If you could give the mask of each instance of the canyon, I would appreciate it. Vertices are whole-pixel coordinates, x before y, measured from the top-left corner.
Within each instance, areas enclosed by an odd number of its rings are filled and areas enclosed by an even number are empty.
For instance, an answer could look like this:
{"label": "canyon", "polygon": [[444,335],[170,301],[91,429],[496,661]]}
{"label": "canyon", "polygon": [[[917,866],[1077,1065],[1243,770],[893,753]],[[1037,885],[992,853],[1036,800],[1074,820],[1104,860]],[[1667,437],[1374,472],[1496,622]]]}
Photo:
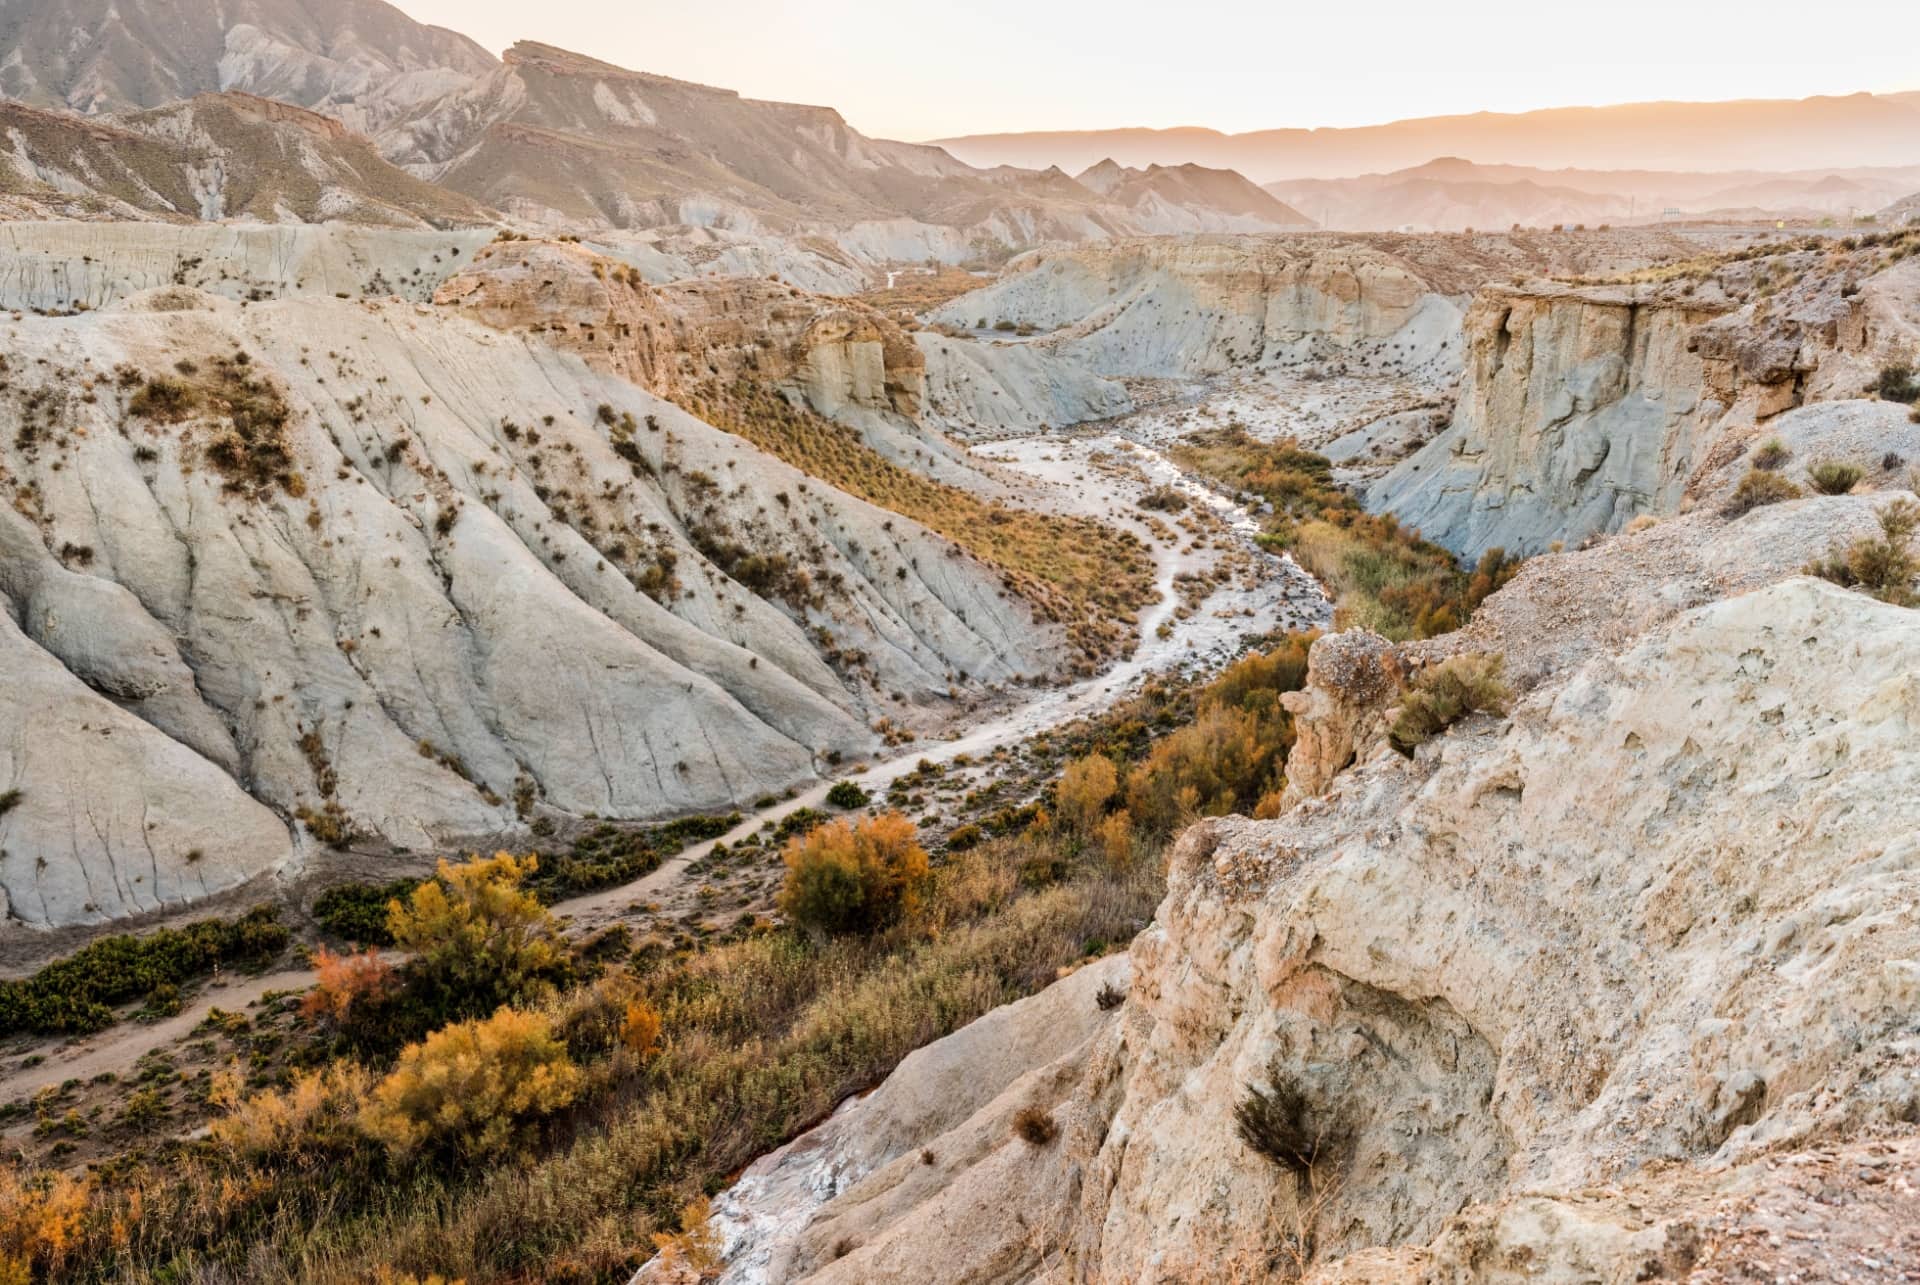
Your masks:
{"label": "canyon", "polygon": [[[1790,151],[1696,183],[1700,130],[1747,138],[1755,120],[1855,133],[1849,182],[1883,208],[1920,176],[1896,142],[1911,95],[1707,107],[1662,142],[1633,107],[1582,115],[1584,145],[1524,156],[1566,118],[1460,117],[1448,139],[1506,139],[1513,156],[1423,164],[1440,128],[1176,137],[1124,131],[903,143],[866,137],[831,108],[763,101],[525,40],[495,54],[371,0],[27,0],[0,12],[0,1165],[0,1279],[165,1280],[1085,1283],[1911,1280],[1920,1241],[1920,227],[1744,216],[1837,192]],[[1635,190],[1711,204],[1714,221],[1631,222],[1605,203],[1630,167]],[[370,1123],[459,1084],[410,1134]]]}

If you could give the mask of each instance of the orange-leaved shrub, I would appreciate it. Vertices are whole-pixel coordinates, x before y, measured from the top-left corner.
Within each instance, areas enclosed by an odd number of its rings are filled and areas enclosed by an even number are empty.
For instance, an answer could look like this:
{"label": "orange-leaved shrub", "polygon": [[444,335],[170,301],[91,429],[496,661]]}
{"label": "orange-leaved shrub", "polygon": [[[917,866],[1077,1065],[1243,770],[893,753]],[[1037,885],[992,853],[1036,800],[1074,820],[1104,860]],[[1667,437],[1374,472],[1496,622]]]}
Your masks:
{"label": "orange-leaved shrub", "polygon": [[1092,753],[1068,763],[1055,789],[1057,811],[1061,820],[1075,832],[1090,835],[1097,829],[1109,803],[1118,791],[1118,772],[1112,759],[1104,754]]}
{"label": "orange-leaved shrub", "polygon": [[1291,635],[1270,652],[1250,656],[1230,667],[1201,693],[1193,721],[1160,740],[1128,777],[1126,806],[1135,824],[1150,834],[1163,835],[1195,816],[1254,812],[1281,784],[1286,755],[1293,742],[1292,717],[1280,706],[1280,695],[1303,686],[1313,635]]}
{"label": "orange-leaved shrub", "polygon": [[317,974],[316,983],[302,1000],[301,1011],[307,1018],[326,1021],[336,1026],[343,1025],[356,1007],[382,1000],[390,994],[396,983],[394,969],[372,947],[359,952],[338,953],[321,946],[313,952],[312,961]]}
{"label": "orange-leaved shrub", "polygon": [[916,912],[928,874],[928,856],[917,840],[914,824],[897,811],[864,818],[851,825],[841,819],[829,822],[789,841],[782,855],[787,874],[777,902],[781,911],[797,924],[812,931],[834,934],[874,932]]}

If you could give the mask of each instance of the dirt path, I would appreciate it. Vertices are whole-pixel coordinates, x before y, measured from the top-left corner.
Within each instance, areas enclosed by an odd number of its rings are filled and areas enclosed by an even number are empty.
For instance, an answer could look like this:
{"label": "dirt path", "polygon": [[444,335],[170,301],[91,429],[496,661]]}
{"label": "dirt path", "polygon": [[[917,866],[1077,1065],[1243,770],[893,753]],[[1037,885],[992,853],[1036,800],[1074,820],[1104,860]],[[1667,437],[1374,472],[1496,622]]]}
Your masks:
{"label": "dirt path", "polygon": [[7,1098],[27,1097],[70,1079],[88,1080],[104,1072],[122,1073],[150,1051],[166,1047],[189,1035],[214,1008],[239,1012],[271,991],[298,991],[313,985],[317,975],[309,969],[279,971],[252,977],[231,970],[203,984],[177,1015],[152,1023],[127,1021],[45,1053],[44,1062],[8,1076],[3,1085]]}
{"label": "dirt path", "polygon": [[[1097,677],[1045,692],[946,741],[919,743],[848,778],[877,796],[924,760],[945,764],[962,755],[978,758],[1114,704],[1148,674],[1226,657],[1245,634],[1275,627],[1301,628],[1322,622],[1327,603],[1316,582],[1288,558],[1270,558],[1272,573],[1258,590],[1221,590],[1234,609],[1177,616],[1174,577],[1203,566],[1208,557],[1154,541],[1160,599],[1141,616],[1141,642],[1132,656]],[[250,978],[234,972],[200,986],[177,1015],[151,1024],[127,1021],[65,1045],[43,1047],[44,1061],[0,1080],[0,1100],[23,1098],[69,1079],[87,1080],[103,1072],[123,1073],[148,1052],[167,1047],[189,1035],[214,1007],[238,1012],[271,991],[302,991],[316,980],[311,969],[287,969]],[[1119,437],[1010,439],[995,444],[989,458],[1063,492],[1069,507],[1106,510],[1109,519],[1120,515],[1109,481],[1086,475],[1085,456],[1101,450],[1130,452],[1152,483],[1176,485],[1249,542],[1258,525],[1248,511],[1188,478],[1152,448]],[[691,845],[637,881],[554,903],[553,910],[579,932],[592,932],[629,918],[639,906],[660,900],[721,842],[733,844],[803,808],[821,808],[833,782],[824,782],[751,816],[719,838]],[[1159,625],[1171,620],[1169,636],[1158,637]]]}

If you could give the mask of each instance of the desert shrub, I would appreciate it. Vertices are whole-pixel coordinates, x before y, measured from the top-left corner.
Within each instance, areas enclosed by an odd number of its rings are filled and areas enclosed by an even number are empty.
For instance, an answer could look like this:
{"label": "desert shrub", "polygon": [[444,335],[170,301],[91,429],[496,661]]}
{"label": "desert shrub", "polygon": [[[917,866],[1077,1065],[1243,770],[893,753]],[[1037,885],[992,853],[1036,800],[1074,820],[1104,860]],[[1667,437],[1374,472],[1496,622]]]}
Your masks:
{"label": "desert shrub", "polygon": [[226,1112],[209,1126],[209,1138],[231,1159],[273,1157],[297,1148],[322,1152],[352,1145],[357,1135],[355,1122],[373,1082],[372,1074],[353,1062],[336,1061],[325,1067],[295,1070],[286,1086],[242,1097],[238,1073],[228,1070],[215,1074],[208,1098]]}
{"label": "desert shrub", "polygon": [[1877,516],[1881,532],[1876,536],[1863,537],[1806,567],[1806,571],[1847,588],[1857,588],[1891,604],[1910,607],[1920,605],[1920,595],[1914,594],[1913,583],[1920,574],[1920,560],[1913,549],[1913,537],[1920,528],[1920,505],[1901,497],[1881,509]]}
{"label": "desert shrub", "polygon": [[1126,1001],[1126,992],[1107,982],[1096,995],[1096,1005],[1102,1011],[1110,1011],[1117,1008]]}
{"label": "desert shrub", "polygon": [[658,1255],[657,1276],[666,1281],[705,1281],[714,1278],[724,1264],[723,1247],[718,1231],[711,1223],[711,1200],[703,1195],[684,1206],[678,1216],[677,1231],[654,1233],[652,1242]]}
{"label": "desert shrub", "polygon": [[1087,755],[1068,764],[1055,787],[1056,813],[1062,821],[1078,833],[1092,834],[1118,789],[1118,772],[1111,758],[1098,753]]}
{"label": "desert shrub", "polygon": [[8,813],[15,809],[23,800],[23,792],[16,788],[0,792],[0,817],[4,817]]}
{"label": "desert shrub", "polygon": [[793,922],[811,931],[833,934],[872,933],[916,912],[928,874],[928,856],[918,843],[913,823],[896,811],[863,818],[852,825],[833,820],[788,843],[782,855],[787,874],[777,904]]}
{"label": "desert shrub", "polygon": [[162,929],[144,936],[118,935],[101,939],[23,979],[0,981],[0,1038],[24,1031],[45,1034],[83,1033],[102,1029],[114,1021],[113,1007],[141,998],[177,992],[178,986],[219,966],[260,963],[284,950],[290,937],[272,907],[261,907],[233,920],[209,919],[178,929]]}
{"label": "desert shrub", "polygon": [[138,388],[128,403],[129,412],[140,417],[166,423],[178,423],[193,413],[197,400],[195,390],[182,380],[163,375],[150,378]]}
{"label": "desert shrub", "polygon": [[330,934],[356,945],[386,947],[394,944],[388,928],[388,908],[393,901],[408,899],[422,881],[417,879],[403,879],[380,885],[358,884],[339,885],[324,891],[314,903],[313,916],[317,923]]}
{"label": "desert shrub", "polygon": [[985,837],[984,831],[978,824],[968,823],[956,828],[948,834],[945,846],[949,853],[963,853],[977,847]]}
{"label": "desert shrub", "polygon": [[1848,494],[1864,475],[1864,470],[1854,464],[1837,461],[1822,461],[1811,465],[1808,470],[1809,481],[1816,491],[1824,495],[1835,496]]}
{"label": "desert shrub", "polygon": [[603,823],[573,841],[567,852],[543,857],[539,869],[527,880],[527,886],[541,901],[549,903],[571,895],[625,884],[654,871],[667,859],[695,843],[717,838],[739,825],[742,819],[739,813],[716,815],[697,815],[654,826],[626,827]]}
{"label": "desert shrub", "polygon": [[1779,473],[1760,468],[1756,465],[1745,474],[1722,510],[1724,516],[1737,517],[1764,506],[1800,498],[1803,493],[1799,487]]}
{"label": "desert shrub", "polygon": [[79,1234],[93,1187],[93,1177],[61,1173],[27,1179],[10,1166],[0,1166],[0,1281],[8,1285],[26,1285],[33,1280],[60,1279],[60,1272]]}
{"label": "desert shrub", "polygon": [[396,945],[410,953],[405,978],[411,998],[434,1018],[472,1017],[490,1013],[502,1005],[528,1002],[544,994],[567,969],[567,953],[549,911],[521,885],[537,868],[537,858],[498,853],[491,858],[476,858],[458,866],[441,860],[435,878],[417,886],[406,900],[389,904],[388,930]]}
{"label": "desert shrub", "polygon": [[374,1089],[358,1120],[363,1133],[402,1158],[432,1144],[466,1158],[503,1152],[525,1121],[563,1108],[575,1098],[582,1078],[544,1016],[504,1007],[488,1018],[455,1023],[404,1049],[395,1068]]}
{"label": "desert shrub", "polygon": [[301,1014],[311,1019],[327,1021],[337,1026],[345,1024],[356,1007],[378,1002],[387,997],[396,986],[395,970],[372,947],[358,953],[339,954],[322,947],[314,951],[312,957],[318,980],[302,999]]}
{"label": "desert shrub", "polygon": [[1875,387],[1880,397],[1886,400],[1904,403],[1914,403],[1920,400],[1920,379],[1910,365],[1898,362],[1881,369]]}
{"label": "desert shrub", "polygon": [[1277,1059],[1269,1066],[1266,1085],[1248,1085],[1247,1094],[1235,1107],[1236,1131],[1244,1144],[1302,1180],[1310,1180],[1316,1166],[1329,1159],[1344,1140],[1341,1127],[1324,1113],[1315,1111],[1306,1094],[1288,1070]]}
{"label": "desert shrub", "polygon": [[1276,791],[1293,738],[1293,722],[1280,703],[1280,696],[1304,685],[1311,635],[1292,635],[1268,652],[1251,655],[1227,669],[1201,692],[1193,719],[1156,743],[1127,779],[1127,807],[1136,825],[1149,834],[1162,835],[1193,816],[1253,812],[1264,797]]}
{"label": "desert shrub", "polygon": [[826,802],[831,806],[842,809],[855,809],[867,806],[871,801],[871,795],[856,783],[847,779],[834,783],[826,795]]}
{"label": "desert shrub", "polygon": [[1765,471],[1772,471],[1783,467],[1792,457],[1791,451],[1779,437],[1773,437],[1764,442],[1754,453],[1751,460],[1752,467]]}
{"label": "desert shrub", "polygon": [[1170,486],[1160,486],[1148,490],[1137,500],[1137,506],[1143,510],[1172,513],[1184,511],[1188,506],[1188,501],[1180,491]]}
{"label": "desert shrub", "polygon": [[1134,827],[1130,813],[1124,808],[1103,819],[1095,832],[1102,852],[1108,862],[1117,868],[1122,868],[1133,860],[1135,845]]}
{"label": "desert shrub", "polygon": [[643,1000],[628,1003],[622,1025],[620,1039],[622,1046],[643,1060],[651,1058],[658,1052],[663,1023],[662,1015],[657,1007]]}
{"label": "desert shrub", "polygon": [[1476,711],[1504,715],[1513,697],[1502,676],[1505,661],[1498,655],[1466,654],[1451,657],[1421,674],[1403,695],[1397,715],[1389,731],[1389,742],[1403,755],[1411,758],[1415,749]]}
{"label": "desert shrub", "polygon": [[1043,1147],[1051,1143],[1058,1135],[1058,1126],[1049,1113],[1036,1105],[1028,1105],[1017,1112],[1013,1119],[1013,1131],[1022,1140],[1035,1147]]}

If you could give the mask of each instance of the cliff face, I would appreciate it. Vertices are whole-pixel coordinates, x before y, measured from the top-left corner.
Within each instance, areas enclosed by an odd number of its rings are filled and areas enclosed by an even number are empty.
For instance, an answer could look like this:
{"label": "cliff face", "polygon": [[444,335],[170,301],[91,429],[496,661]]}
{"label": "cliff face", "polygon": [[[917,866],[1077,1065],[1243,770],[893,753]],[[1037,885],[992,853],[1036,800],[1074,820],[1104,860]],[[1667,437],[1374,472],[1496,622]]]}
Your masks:
{"label": "cliff face", "polygon": [[1467,558],[1496,546],[1524,554],[1618,529],[1640,514],[1671,515],[1683,506],[1695,473],[1779,414],[1810,403],[1859,397],[1883,365],[1910,361],[1920,339],[1920,263],[1909,257],[1887,261],[1869,246],[1861,251],[1803,251],[1722,267],[1723,277],[1649,285],[1485,287],[1465,315],[1465,367],[1455,419],[1443,433],[1376,483],[1366,497],[1369,508],[1389,512]]}
{"label": "cliff face", "polygon": [[[1275,821],[1204,821],[1178,842],[1157,923],[1132,944],[1127,1002],[1070,1048],[1040,1040],[1020,1079],[990,1063],[996,1096],[961,1123],[900,1109],[938,1083],[903,1065],[864,1122],[891,1139],[879,1167],[813,1169],[807,1196],[744,1185],[716,1206],[731,1281],[1151,1282],[1303,1279],[1323,1283],[1679,1279],[1696,1267],[1829,1279],[1858,1252],[1888,1263],[1911,1253],[1920,1193],[1885,1178],[1920,1159],[1920,920],[1920,763],[1909,750],[1920,723],[1920,615],[1794,573],[1808,558],[1869,529],[1885,495],[1803,499],[1731,521],[1703,511],[1576,553],[1536,560],[1460,636],[1391,650],[1361,634],[1322,639],[1295,713],[1310,757],[1295,807]],[[1396,674],[1452,649],[1506,652],[1522,695],[1510,720],[1472,718],[1404,760],[1381,744]],[[1320,1152],[1308,1181],[1246,1144],[1235,1114],[1253,1087],[1287,1090]],[[1030,1103],[1052,1114],[1061,1137],[1039,1148],[1013,1134],[1010,1112]],[[773,1254],[745,1252],[777,1208],[786,1210]],[[770,1171],[822,1154],[804,1137]],[[946,1051],[961,1058],[976,1035],[960,1031]]]}
{"label": "cliff face", "polygon": [[1619,528],[1639,512],[1670,512],[1677,506],[1706,434],[1730,408],[1733,391],[1726,362],[1710,362],[1691,345],[1694,329],[1725,310],[1665,302],[1648,289],[1584,289],[1547,286],[1528,289],[1488,288],[1476,298],[1465,319],[1466,364],[1455,421],[1433,442],[1390,472],[1369,494],[1369,507],[1390,511],[1441,544],[1471,557],[1495,546],[1532,554],[1551,542]]}
{"label": "cliff face", "polygon": [[1033,344],[1072,359],[1100,374],[1186,376],[1217,374],[1237,365],[1332,357],[1391,360],[1400,366],[1450,368],[1459,313],[1409,263],[1366,244],[1285,238],[1201,238],[1127,240],[1092,246],[1036,252],[1014,263],[999,283],[955,301],[934,314],[941,322],[964,327],[1009,323],[1051,332]]}
{"label": "cliff face", "polygon": [[438,288],[436,300],[499,329],[539,331],[553,342],[664,396],[677,397],[747,378],[790,387],[818,411],[831,417],[853,407],[915,417],[926,395],[926,360],[910,335],[882,314],[848,301],[822,298],[765,278],[739,277],[648,286],[637,273],[574,245],[522,241],[496,243],[481,249],[467,269]]}

